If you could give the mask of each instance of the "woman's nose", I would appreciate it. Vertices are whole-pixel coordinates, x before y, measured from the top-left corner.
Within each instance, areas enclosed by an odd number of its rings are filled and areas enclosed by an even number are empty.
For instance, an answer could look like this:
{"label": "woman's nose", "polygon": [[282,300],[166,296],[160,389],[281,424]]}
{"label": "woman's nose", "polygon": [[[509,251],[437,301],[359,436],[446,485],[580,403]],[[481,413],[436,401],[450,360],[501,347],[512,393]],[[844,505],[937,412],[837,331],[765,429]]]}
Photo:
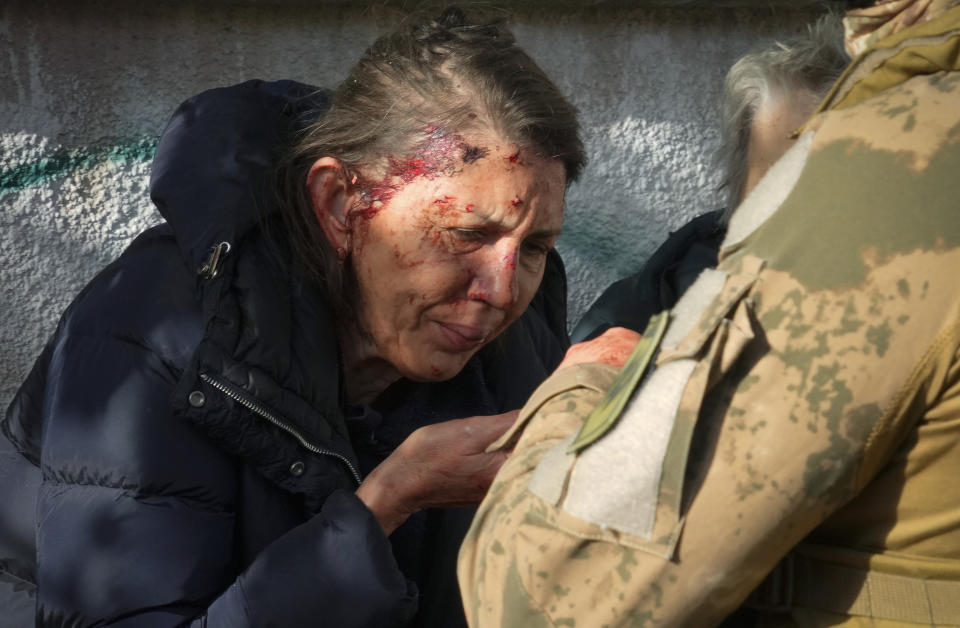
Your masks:
{"label": "woman's nose", "polygon": [[481,300],[498,309],[508,309],[517,301],[519,294],[519,287],[517,267],[519,252],[516,246],[508,247],[491,247],[482,258],[478,259],[478,266],[473,277],[469,298]]}

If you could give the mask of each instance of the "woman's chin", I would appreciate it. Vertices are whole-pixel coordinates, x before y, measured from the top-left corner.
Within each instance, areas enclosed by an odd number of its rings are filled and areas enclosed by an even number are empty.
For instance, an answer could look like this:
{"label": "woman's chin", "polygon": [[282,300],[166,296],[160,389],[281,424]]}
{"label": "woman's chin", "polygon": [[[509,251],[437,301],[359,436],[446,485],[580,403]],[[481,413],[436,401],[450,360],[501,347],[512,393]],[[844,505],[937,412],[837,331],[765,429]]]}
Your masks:
{"label": "woman's chin", "polygon": [[408,369],[401,369],[405,377],[414,381],[427,382],[439,382],[451,379],[460,373],[475,352],[475,350],[464,354],[452,354],[441,352],[434,353],[427,358]]}

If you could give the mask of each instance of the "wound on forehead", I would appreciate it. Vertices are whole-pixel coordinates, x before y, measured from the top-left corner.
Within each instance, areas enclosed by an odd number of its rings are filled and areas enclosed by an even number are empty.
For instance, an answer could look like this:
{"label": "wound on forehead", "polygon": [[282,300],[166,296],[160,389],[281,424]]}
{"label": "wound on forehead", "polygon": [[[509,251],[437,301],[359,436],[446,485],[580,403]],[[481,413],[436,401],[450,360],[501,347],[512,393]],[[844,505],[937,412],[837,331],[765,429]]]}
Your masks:
{"label": "wound on forehead", "polygon": [[444,127],[430,126],[425,129],[425,138],[415,145],[411,155],[404,159],[388,158],[388,176],[400,179],[404,184],[421,177],[434,178],[441,176],[453,176],[461,171],[462,165],[473,163],[485,157],[489,151],[485,147],[468,144],[460,134]]}
{"label": "wound on forehead", "polygon": [[473,163],[487,156],[488,152],[488,149],[483,147],[465,144],[463,151],[462,160],[464,164],[468,164]]}
{"label": "wound on forehead", "polygon": [[[387,159],[387,175],[383,181],[360,181],[363,192],[358,203],[351,210],[350,217],[372,218],[392,197],[398,191],[406,185],[419,178],[433,179],[443,176],[453,176],[460,173],[464,165],[473,163],[487,156],[489,150],[484,147],[467,143],[462,135],[444,127],[432,125],[424,128],[424,137],[415,145],[409,156],[401,159],[391,155]],[[444,197],[436,200],[434,204],[443,205],[447,204],[454,198]]]}

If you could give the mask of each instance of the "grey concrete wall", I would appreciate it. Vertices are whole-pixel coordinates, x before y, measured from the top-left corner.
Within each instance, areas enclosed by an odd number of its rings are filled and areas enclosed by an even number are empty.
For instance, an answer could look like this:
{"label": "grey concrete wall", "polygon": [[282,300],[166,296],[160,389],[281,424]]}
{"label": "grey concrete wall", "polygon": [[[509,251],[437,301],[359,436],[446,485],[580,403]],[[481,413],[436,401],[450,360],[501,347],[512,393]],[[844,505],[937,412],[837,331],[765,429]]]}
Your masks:
{"label": "grey concrete wall", "polygon": [[[251,2],[21,2],[9,0],[0,7],[0,291],[0,403],[4,408],[73,295],[141,230],[160,221],[147,196],[149,165],[156,139],[176,105],[199,90],[252,78],[291,78],[328,87],[337,83],[360,52],[392,19],[366,5],[345,3]],[[709,159],[717,143],[715,106],[722,76],[737,56],[798,28],[811,14],[761,8],[606,7],[514,2],[516,36],[579,107],[591,162],[584,176],[569,192],[565,232],[558,246],[568,265],[571,289],[570,316],[572,324],[606,285],[638,268],[668,232],[699,213],[718,207],[717,177]]]}

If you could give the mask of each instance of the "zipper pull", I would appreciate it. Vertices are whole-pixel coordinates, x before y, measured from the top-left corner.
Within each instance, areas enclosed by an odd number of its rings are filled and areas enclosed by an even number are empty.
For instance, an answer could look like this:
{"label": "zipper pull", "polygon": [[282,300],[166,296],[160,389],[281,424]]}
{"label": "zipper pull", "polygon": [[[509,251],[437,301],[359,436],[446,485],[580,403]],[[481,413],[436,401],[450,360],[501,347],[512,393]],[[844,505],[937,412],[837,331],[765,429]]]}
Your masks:
{"label": "zipper pull", "polygon": [[210,253],[206,261],[201,265],[197,271],[198,273],[208,279],[214,278],[218,275],[220,268],[220,263],[225,256],[230,252],[231,246],[229,242],[224,241],[210,248]]}

